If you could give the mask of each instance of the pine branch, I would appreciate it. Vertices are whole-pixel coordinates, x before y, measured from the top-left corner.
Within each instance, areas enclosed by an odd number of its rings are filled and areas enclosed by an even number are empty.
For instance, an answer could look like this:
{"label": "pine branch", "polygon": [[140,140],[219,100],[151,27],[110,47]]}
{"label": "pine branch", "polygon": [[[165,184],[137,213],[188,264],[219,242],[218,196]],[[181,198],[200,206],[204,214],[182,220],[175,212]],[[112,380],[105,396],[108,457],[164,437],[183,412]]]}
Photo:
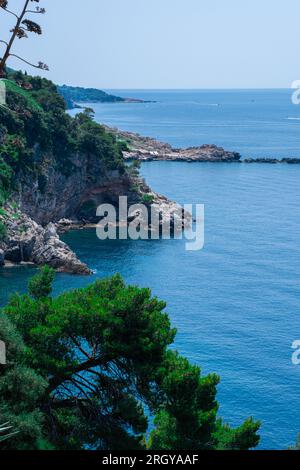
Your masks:
{"label": "pine branch", "polygon": [[15,54],[10,54],[10,57],[14,57],[35,68],[48,71],[49,69],[49,67],[45,64],[41,62],[38,63],[38,65],[30,63],[30,62]]}

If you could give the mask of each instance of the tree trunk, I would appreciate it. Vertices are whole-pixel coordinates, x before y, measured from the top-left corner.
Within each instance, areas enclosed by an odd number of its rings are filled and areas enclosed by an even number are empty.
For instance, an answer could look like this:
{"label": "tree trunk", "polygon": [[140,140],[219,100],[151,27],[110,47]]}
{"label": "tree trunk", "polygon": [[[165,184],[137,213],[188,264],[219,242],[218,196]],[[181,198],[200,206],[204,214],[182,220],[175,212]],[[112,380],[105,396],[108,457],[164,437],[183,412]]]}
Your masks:
{"label": "tree trunk", "polygon": [[18,28],[19,28],[21,24],[25,14],[30,0],[26,0],[25,3],[24,7],[21,14],[18,18],[15,26],[10,40],[8,44],[5,52],[3,57],[0,62],[0,78],[6,77],[5,76],[5,66],[8,59],[10,55],[11,48],[17,35]]}

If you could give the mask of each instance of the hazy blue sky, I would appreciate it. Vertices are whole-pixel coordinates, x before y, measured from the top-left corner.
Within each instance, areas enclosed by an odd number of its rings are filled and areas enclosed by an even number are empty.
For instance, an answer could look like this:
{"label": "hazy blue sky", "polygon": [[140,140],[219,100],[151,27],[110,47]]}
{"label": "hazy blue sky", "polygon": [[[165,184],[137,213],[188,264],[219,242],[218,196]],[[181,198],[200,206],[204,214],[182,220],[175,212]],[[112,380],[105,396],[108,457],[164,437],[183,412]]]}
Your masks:
{"label": "hazy blue sky", "polygon": [[[62,83],[103,88],[218,88],[289,87],[292,81],[300,78],[300,57],[299,53],[300,35],[300,0],[118,0],[41,0],[40,6],[47,8],[47,14],[43,17],[44,37],[18,41],[15,51],[32,60],[42,60],[48,64],[51,70],[46,76],[58,83]],[[10,23],[10,18],[5,12],[0,12],[1,33]],[[10,6],[22,7],[24,0],[9,0]],[[14,60],[11,65],[20,68]]]}

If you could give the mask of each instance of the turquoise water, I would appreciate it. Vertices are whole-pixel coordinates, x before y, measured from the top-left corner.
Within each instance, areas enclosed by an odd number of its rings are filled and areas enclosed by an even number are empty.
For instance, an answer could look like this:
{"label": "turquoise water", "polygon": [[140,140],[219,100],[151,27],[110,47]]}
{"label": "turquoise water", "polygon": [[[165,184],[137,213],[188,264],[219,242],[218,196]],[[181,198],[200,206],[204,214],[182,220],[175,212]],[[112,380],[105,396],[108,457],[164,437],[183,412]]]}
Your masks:
{"label": "turquoise water", "polygon": [[[263,422],[261,448],[272,449],[285,448],[294,442],[300,427],[300,409],[297,402],[300,392],[300,368],[291,364],[292,342],[300,337],[300,286],[299,277],[300,255],[300,194],[299,190],[300,166],[253,164],[255,165],[163,162],[149,162],[142,165],[142,173],[153,188],[182,203],[205,203],[205,248],[198,252],[187,252],[183,241],[98,241],[94,229],[65,234],[65,239],[77,253],[95,272],[92,278],[58,275],[55,285],[56,293],[68,288],[86,285],[96,278],[120,272],[128,282],[151,287],[154,293],[168,302],[167,310],[178,331],[176,347],[192,361],[202,366],[203,373],[216,372],[222,377],[218,397],[221,404],[220,413],[226,421],[236,426],[250,414]],[[15,290],[24,291],[27,278],[35,271],[31,268],[12,268],[0,271],[0,303],[4,303],[9,293]],[[149,105],[125,105],[119,119],[124,128],[135,130],[132,119],[144,126],[144,108]],[[297,121],[288,121],[292,126],[287,133],[288,126],[283,119],[281,156],[286,155],[288,144],[296,148],[298,136]],[[248,142],[252,156],[258,140],[261,146],[270,139],[268,125],[264,130],[264,140],[259,135]],[[117,113],[120,105],[98,108],[97,114]],[[178,139],[188,139],[188,132],[180,133],[189,126],[182,122],[182,127],[178,127]],[[158,129],[163,118],[158,111],[157,123]],[[234,136],[227,147],[235,149]],[[163,136],[167,129],[162,126],[159,137]],[[270,103],[276,102],[277,91]],[[129,109],[127,124],[125,109]],[[232,119],[238,121],[238,116],[232,114]],[[152,117],[148,129],[155,123]]]}

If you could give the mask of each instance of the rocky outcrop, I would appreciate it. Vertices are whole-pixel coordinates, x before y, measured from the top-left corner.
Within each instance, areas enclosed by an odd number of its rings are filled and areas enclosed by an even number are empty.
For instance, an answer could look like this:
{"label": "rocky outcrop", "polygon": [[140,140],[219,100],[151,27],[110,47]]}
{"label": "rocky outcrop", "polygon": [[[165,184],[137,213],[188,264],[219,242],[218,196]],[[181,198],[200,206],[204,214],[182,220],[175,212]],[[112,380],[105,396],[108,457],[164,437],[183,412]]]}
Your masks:
{"label": "rocky outcrop", "polygon": [[[19,175],[19,188],[13,195],[13,200],[17,203],[18,209],[13,209],[12,205],[6,207],[6,215],[0,215],[0,221],[5,223],[7,230],[6,238],[0,242],[0,267],[7,261],[15,263],[33,263],[37,265],[47,264],[59,271],[80,274],[87,274],[91,272],[59,237],[59,233],[75,228],[97,224],[100,220],[96,216],[96,208],[103,203],[111,203],[118,209],[119,196],[127,196],[129,206],[142,203],[147,207],[148,216],[137,210],[129,214],[126,224],[134,221],[150,231],[157,230],[157,224],[152,224],[152,218],[157,219],[159,213],[159,232],[167,221],[174,230],[191,225],[193,216],[183,212],[182,208],[175,203],[152,191],[143,180],[125,170],[108,170],[97,156],[88,154],[76,153],[66,161],[66,166],[61,168],[51,154],[42,154],[37,144],[35,150],[36,171],[31,173],[31,177]],[[128,143],[130,151],[124,151],[124,159],[145,161],[152,160],[199,162],[278,163],[300,163],[300,159],[250,159],[242,160],[239,153],[226,151],[214,145],[206,145],[184,149],[174,149],[168,144],[135,134],[106,128]]]}
{"label": "rocky outcrop", "polygon": [[153,233],[157,232],[160,234],[164,226],[166,228],[170,227],[171,233],[180,232],[184,229],[190,227],[193,221],[192,216],[189,212],[183,210],[183,207],[173,201],[171,201],[166,197],[157,193],[153,192],[142,178],[140,181],[140,189],[143,195],[141,203],[147,208],[147,214],[143,214],[139,210],[135,211],[130,211],[129,214],[128,221],[133,220],[145,229]]}
{"label": "rocky outcrop", "polygon": [[155,139],[147,137],[143,137],[138,134],[129,132],[125,132],[107,127],[106,128],[120,139],[126,141],[129,147],[130,151],[123,152],[124,158],[127,160],[152,161],[174,161],[197,162],[239,162],[241,158],[240,154],[236,152],[227,151],[222,148],[215,145],[204,145],[196,147],[191,147],[184,149],[177,149],[166,143],[160,142]]}
{"label": "rocky outcrop", "polygon": [[215,145],[204,145],[182,149],[177,149],[168,144],[149,137],[144,137],[136,133],[120,131],[119,129],[105,126],[107,130],[126,142],[130,150],[123,152],[124,158],[127,160],[150,161],[170,161],[193,162],[211,162],[215,163],[222,162],[233,163],[231,162],[242,163],[259,163],[276,164],[280,163],[293,164],[300,164],[300,158],[284,158],[280,159],[272,158],[250,158],[242,159],[241,155],[237,152],[227,151],[222,148]]}
{"label": "rocky outcrop", "polygon": [[[117,171],[106,171],[99,163],[99,159],[89,155],[80,155],[74,154],[71,164],[73,169],[67,174],[58,167],[48,154],[39,163],[42,173],[30,179],[24,177],[18,191],[12,196],[17,203],[18,209],[13,209],[12,204],[5,207],[6,215],[0,215],[0,220],[6,225],[7,233],[5,240],[0,243],[0,248],[3,252],[2,258],[0,253],[0,266],[2,261],[16,263],[33,263],[40,266],[46,264],[54,268],[58,271],[76,274],[91,274],[90,269],[80,261],[67,245],[60,240],[59,233],[75,228],[94,225],[98,223],[100,219],[96,215],[96,209],[100,204],[109,203],[118,208],[119,196],[127,196],[129,205],[145,202],[151,212],[149,201],[153,204],[155,210],[161,214],[160,227],[164,220],[171,220],[171,226],[178,225],[182,212],[177,204],[151,191],[144,181],[127,173],[121,174]],[[183,224],[189,224],[189,218],[186,214]],[[138,221],[141,214],[130,214]],[[38,148],[36,148],[37,158],[40,158]],[[149,218],[149,229],[151,230],[151,222]]]}
{"label": "rocky outcrop", "polygon": [[[62,226],[59,221],[69,219],[72,223],[63,225],[65,230],[76,226],[96,224],[100,219],[96,215],[98,206],[102,204],[111,204],[118,210],[119,196],[126,196],[130,206],[143,201],[144,191],[138,178],[136,168],[126,166],[122,157],[122,144],[93,120],[91,109],[73,118],[65,114],[65,104],[57,92],[56,86],[48,81],[39,80],[20,74],[12,74],[13,79],[9,80],[9,92],[7,96],[7,105],[11,112],[5,113],[1,122],[0,137],[0,146],[6,145],[0,157],[2,170],[0,176],[0,235],[1,263],[8,261],[16,263],[33,263],[38,265],[47,264],[60,271],[84,274],[91,272],[59,238],[57,230]],[[167,206],[173,207],[173,203],[154,195],[157,205],[162,207],[164,215],[167,211]],[[123,99],[106,95],[105,100],[114,101]],[[78,88],[72,88],[71,92],[77,94]],[[87,92],[81,88],[80,94]]]}
{"label": "rocky outcrop", "polygon": [[[128,212],[125,220],[118,218],[115,227],[128,226],[133,223],[149,233],[149,235],[158,233],[160,236],[164,227],[167,230],[170,226],[170,235],[190,227],[192,223],[192,215],[175,202],[170,200],[164,196],[154,192],[143,182],[140,182],[144,189],[141,200],[136,204],[128,206]],[[101,223],[100,217],[97,223],[84,223],[77,220],[61,219],[55,226],[58,233],[62,234],[72,229],[95,228]],[[103,222],[105,228],[107,222]]]}
{"label": "rocky outcrop", "polygon": [[[0,263],[33,263],[37,265],[49,265],[58,271],[79,274],[91,274],[90,270],[85,264],[81,262],[68,246],[60,240],[55,224],[61,217],[68,217],[80,220],[84,217],[88,220],[93,216],[95,217],[97,204],[114,198],[114,191],[127,193],[130,189],[130,182],[126,176],[121,176],[118,171],[112,172],[106,172],[101,166],[99,158],[84,155],[74,154],[72,160],[67,162],[68,167],[63,168],[59,166],[52,154],[41,154],[38,144],[35,148],[36,171],[30,174],[18,175],[19,187],[11,197],[14,204],[6,205],[0,216],[0,220],[6,227],[6,236],[0,243],[1,254]],[[19,209],[12,209],[17,205]]]}
{"label": "rocky outcrop", "polygon": [[[117,203],[119,195],[127,195],[132,202],[138,200],[138,194],[134,191],[132,181],[128,175],[120,174],[118,170],[107,171],[98,156],[74,153],[73,157],[69,159],[67,168],[58,167],[51,155],[43,155],[42,161],[39,162],[40,174],[30,179],[23,178],[19,193],[15,195],[22,211],[38,223],[44,226],[51,222],[55,223],[63,218],[89,222],[95,221],[96,208],[103,203]],[[36,150],[37,158],[40,158],[38,148]]]}
{"label": "rocky outcrop", "polygon": [[156,150],[151,151],[141,150],[136,150],[128,152],[124,152],[124,158],[128,160],[151,161],[173,161],[196,162],[239,162],[241,157],[239,153],[226,151],[222,148],[214,145],[204,145],[199,147],[193,147],[185,149],[172,149],[168,152],[160,152]]}
{"label": "rocky outcrop", "polygon": [[19,188],[11,197],[17,204],[18,210],[14,211],[11,206],[5,207],[6,213],[3,221],[7,228],[7,235],[4,242],[0,243],[0,247],[4,252],[5,261],[16,263],[31,262],[37,265],[47,264],[58,271],[76,274],[91,274],[90,269],[80,261],[67,245],[60,240],[58,233],[61,225],[57,223],[62,219],[70,219],[71,223],[65,225],[65,230],[78,226],[97,223],[96,208],[103,203],[117,204],[119,195],[126,195],[131,203],[137,202],[139,198],[139,193],[136,189],[129,175],[125,172],[121,173],[117,170],[108,171],[99,157],[87,154],[77,153],[67,160],[65,167],[59,166],[51,154],[41,153],[37,144],[35,148],[36,171],[29,176],[20,174],[19,182]]}
{"label": "rocky outcrop", "polygon": [[91,155],[75,154],[70,162],[72,171],[65,173],[56,166],[49,156],[45,156],[39,167],[43,167],[42,174],[30,180],[24,177],[19,193],[14,196],[18,202],[21,212],[28,215],[34,221],[44,227],[50,223],[58,224],[60,229],[95,224],[100,220],[96,215],[96,210],[99,205],[108,203],[114,205],[117,210],[120,196],[127,196],[129,205],[147,201],[147,195],[153,198],[164,214],[168,205],[170,212],[175,208],[175,203],[151,191],[145,181],[135,175],[133,176],[129,173],[120,174],[117,170],[109,171],[102,167],[99,158]]}
{"label": "rocky outcrop", "polygon": [[81,262],[65,243],[60,240],[55,225],[50,222],[45,228],[38,224],[27,215],[18,210],[7,207],[6,216],[2,216],[5,222],[7,231],[6,237],[0,244],[0,265],[7,261],[13,263],[33,263],[38,266],[47,265],[51,266],[59,272],[65,272],[79,274],[90,274],[91,272],[87,266]]}

